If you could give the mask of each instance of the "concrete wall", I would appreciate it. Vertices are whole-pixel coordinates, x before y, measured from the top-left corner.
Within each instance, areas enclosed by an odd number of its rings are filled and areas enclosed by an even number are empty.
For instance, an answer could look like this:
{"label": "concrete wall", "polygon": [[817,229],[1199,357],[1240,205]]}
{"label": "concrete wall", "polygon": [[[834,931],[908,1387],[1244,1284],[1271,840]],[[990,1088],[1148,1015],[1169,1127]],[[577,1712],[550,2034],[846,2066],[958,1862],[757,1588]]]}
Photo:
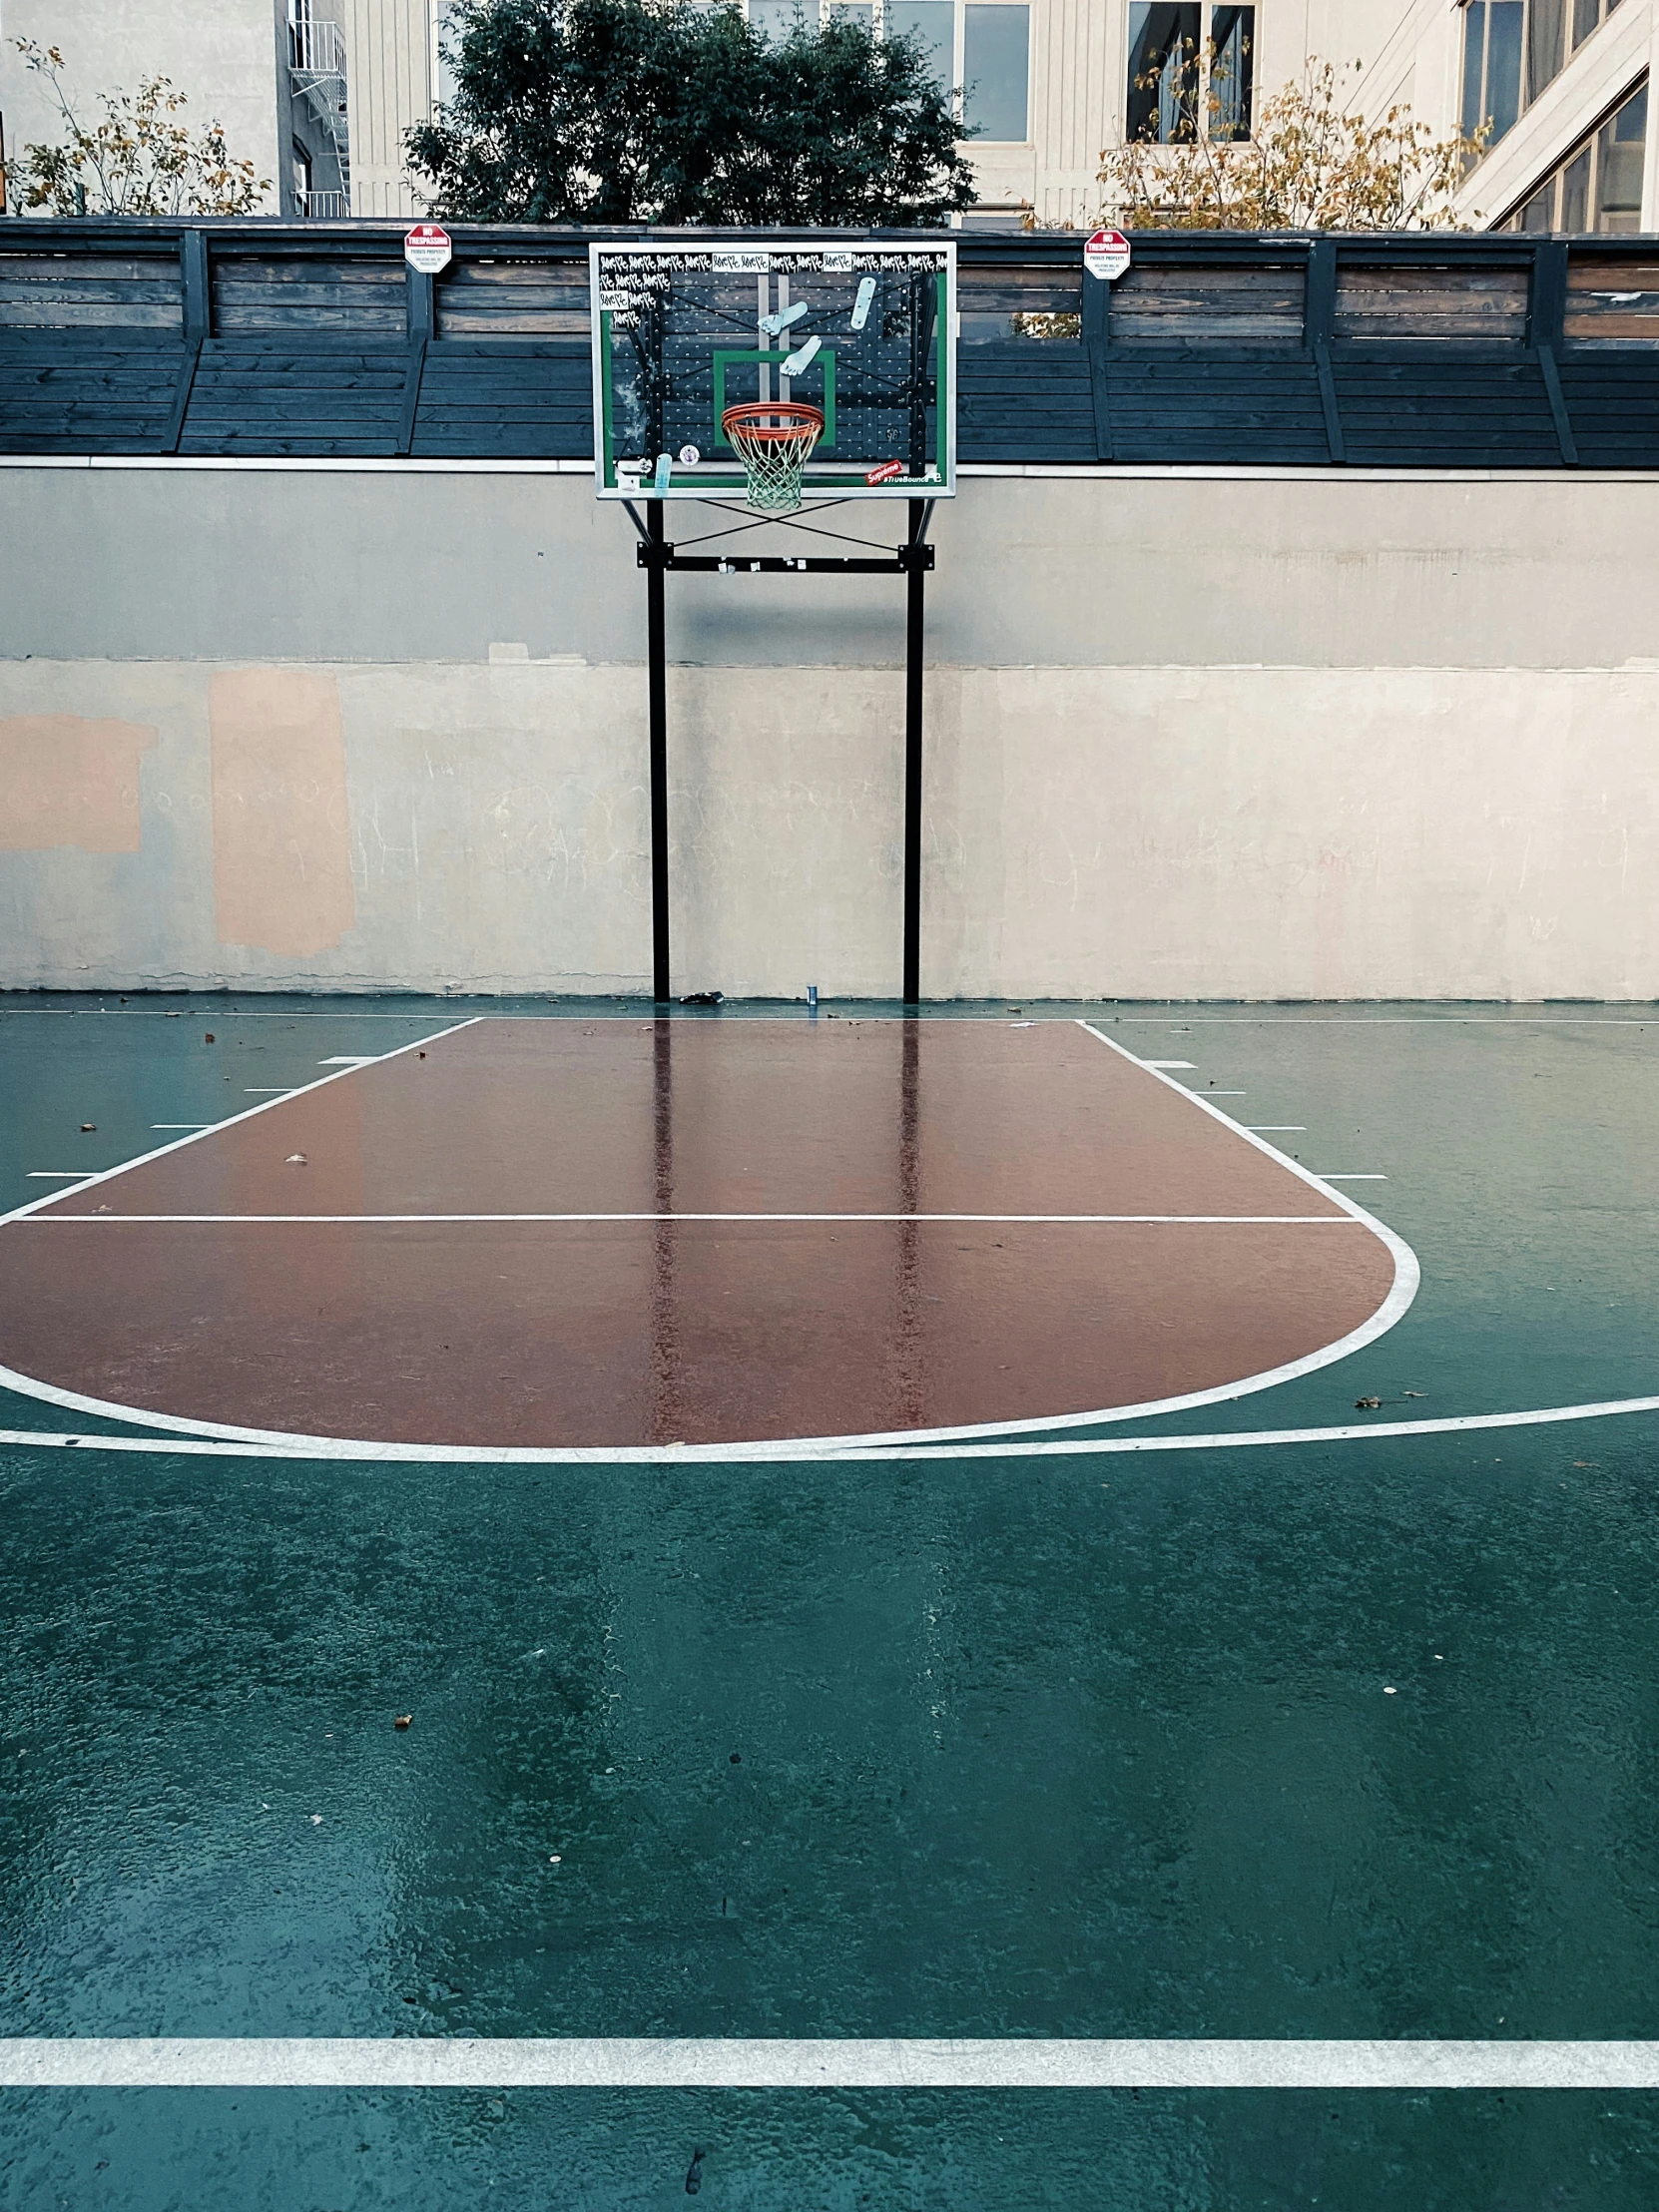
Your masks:
{"label": "concrete wall", "polygon": [[[940,570],[931,583],[923,989],[930,995],[1659,997],[1659,501],[1640,479],[1402,480],[1333,472],[1322,477],[1119,475],[975,479],[936,518]],[[625,518],[570,473],[16,465],[0,476],[0,984],[117,987],[146,983],[638,990],[650,968],[642,587]],[[902,601],[897,579],[669,579],[676,984],[742,993],[892,993],[898,980]],[[686,534],[713,518],[673,509]]]}

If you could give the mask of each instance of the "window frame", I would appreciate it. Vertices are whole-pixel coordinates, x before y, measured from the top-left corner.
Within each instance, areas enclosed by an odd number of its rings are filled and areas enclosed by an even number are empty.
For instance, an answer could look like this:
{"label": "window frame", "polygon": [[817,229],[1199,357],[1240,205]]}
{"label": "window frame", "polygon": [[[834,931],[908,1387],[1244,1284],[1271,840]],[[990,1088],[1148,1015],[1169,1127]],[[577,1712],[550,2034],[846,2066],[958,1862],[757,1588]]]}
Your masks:
{"label": "window frame", "polygon": [[1149,147],[1253,144],[1257,119],[1256,50],[1259,36],[1260,0],[1241,0],[1251,15],[1248,50],[1250,65],[1245,101],[1246,117],[1245,131],[1211,137],[1211,92],[1212,76],[1210,48],[1214,42],[1214,18],[1218,12],[1241,12],[1232,0],[1187,0],[1199,15],[1199,35],[1192,63],[1192,109],[1196,126],[1189,135],[1173,137],[1132,137],[1130,127],[1131,108],[1138,88],[1130,73],[1135,52],[1130,28],[1136,0],[1127,0],[1124,17],[1125,43],[1122,83],[1124,98],[1121,129],[1122,143]]}
{"label": "window frame", "polygon": [[[1620,0],[1594,0],[1596,14],[1590,25],[1579,34],[1576,26],[1585,10],[1585,0],[1511,0],[1520,8],[1513,118],[1488,141],[1484,153],[1495,147],[1577,58],[1620,5]],[[1495,114],[1489,93],[1492,46],[1491,0],[1457,0],[1462,27],[1458,66],[1458,128],[1470,136]],[[1546,8],[1558,12],[1557,61],[1552,71],[1531,88],[1534,24]],[[1481,22],[1480,112],[1470,121],[1467,103],[1468,53],[1471,22],[1477,10]]]}
{"label": "window frame", "polygon": [[[1637,100],[1644,101],[1644,133],[1641,145],[1645,161],[1647,135],[1653,128],[1649,79],[1644,75],[1600,114],[1594,122],[1507,213],[1493,229],[1510,234],[1535,237],[1562,235],[1586,238],[1632,236],[1640,233],[1641,214],[1639,202],[1632,225],[1625,230],[1602,229],[1593,219],[1599,214],[1605,157],[1603,139]],[[1567,172],[1582,160],[1586,164],[1584,182],[1587,213],[1592,216],[1592,229],[1563,235],[1556,226],[1563,209]],[[1542,230],[1525,226],[1526,212],[1547,192],[1551,195],[1550,224]]]}
{"label": "window frame", "polygon": [[[965,142],[971,148],[987,147],[1006,148],[1033,146],[1033,98],[1036,76],[1037,32],[1035,0],[972,0],[972,4],[1023,9],[1026,18],[1025,135],[1017,139],[975,138]],[[953,15],[949,85],[945,89],[958,124],[966,121],[966,8],[970,0],[949,0]],[[816,6],[819,28],[827,27],[845,0],[801,0],[800,13],[810,24]],[[886,31],[886,0],[854,0],[854,4],[869,4],[871,12],[871,28],[877,40],[883,39]],[[741,0],[746,20],[752,23],[751,0]]]}

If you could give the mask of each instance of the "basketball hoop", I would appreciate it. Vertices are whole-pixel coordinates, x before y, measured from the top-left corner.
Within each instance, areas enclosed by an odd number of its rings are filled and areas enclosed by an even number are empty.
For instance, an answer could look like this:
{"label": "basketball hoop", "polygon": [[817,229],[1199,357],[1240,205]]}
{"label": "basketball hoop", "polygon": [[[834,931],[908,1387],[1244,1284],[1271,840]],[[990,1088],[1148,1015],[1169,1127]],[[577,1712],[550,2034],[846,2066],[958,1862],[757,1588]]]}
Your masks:
{"label": "basketball hoop", "polygon": [[788,513],[800,508],[803,471],[826,425],[825,412],[817,406],[785,400],[746,403],[728,407],[721,416],[722,431],[744,462],[750,507],[769,513]]}

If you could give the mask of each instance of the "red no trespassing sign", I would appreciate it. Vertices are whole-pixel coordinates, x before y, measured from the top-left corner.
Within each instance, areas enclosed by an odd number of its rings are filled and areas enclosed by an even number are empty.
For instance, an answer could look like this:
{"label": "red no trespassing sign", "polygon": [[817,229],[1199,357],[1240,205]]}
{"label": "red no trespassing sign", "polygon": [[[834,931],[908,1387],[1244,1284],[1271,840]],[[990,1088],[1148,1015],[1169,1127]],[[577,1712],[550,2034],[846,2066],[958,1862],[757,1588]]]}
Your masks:
{"label": "red no trespassing sign", "polygon": [[433,224],[421,224],[413,227],[405,234],[404,249],[406,262],[419,273],[433,275],[440,273],[452,259],[452,244],[448,233],[440,226]]}

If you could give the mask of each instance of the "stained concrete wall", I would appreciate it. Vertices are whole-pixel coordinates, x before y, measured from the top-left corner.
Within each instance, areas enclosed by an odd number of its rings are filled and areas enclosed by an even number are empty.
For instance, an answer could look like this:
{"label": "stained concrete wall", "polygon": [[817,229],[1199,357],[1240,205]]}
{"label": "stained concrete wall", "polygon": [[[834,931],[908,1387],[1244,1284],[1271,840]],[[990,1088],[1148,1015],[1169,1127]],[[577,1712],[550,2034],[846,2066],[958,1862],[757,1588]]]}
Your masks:
{"label": "stained concrete wall", "polygon": [[[1659,997],[1658,501],[1641,481],[1395,479],[1329,476],[976,478],[936,518],[939,570],[931,584],[923,987],[929,995]],[[626,520],[568,473],[17,466],[0,470],[0,983],[112,987],[152,983],[639,990],[650,968],[642,587]],[[898,581],[675,577],[669,580],[675,983],[739,993],[889,993],[897,986],[902,611]],[[673,509],[686,535],[709,518]]]}

